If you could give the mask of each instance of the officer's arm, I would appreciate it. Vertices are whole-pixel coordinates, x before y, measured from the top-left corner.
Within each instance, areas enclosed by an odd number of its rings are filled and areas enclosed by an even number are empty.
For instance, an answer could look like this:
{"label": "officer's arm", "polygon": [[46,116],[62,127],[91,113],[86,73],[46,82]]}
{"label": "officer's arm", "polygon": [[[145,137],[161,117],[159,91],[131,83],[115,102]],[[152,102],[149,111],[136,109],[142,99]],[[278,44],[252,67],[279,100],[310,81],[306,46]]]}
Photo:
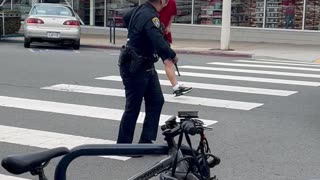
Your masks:
{"label": "officer's arm", "polygon": [[176,53],[171,49],[169,43],[165,40],[163,35],[160,29],[160,22],[158,18],[156,17],[149,19],[146,23],[145,28],[145,32],[148,37],[151,41],[153,45],[156,49],[158,55],[164,60],[168,59],[172,59],[172,60],[176,57]]}

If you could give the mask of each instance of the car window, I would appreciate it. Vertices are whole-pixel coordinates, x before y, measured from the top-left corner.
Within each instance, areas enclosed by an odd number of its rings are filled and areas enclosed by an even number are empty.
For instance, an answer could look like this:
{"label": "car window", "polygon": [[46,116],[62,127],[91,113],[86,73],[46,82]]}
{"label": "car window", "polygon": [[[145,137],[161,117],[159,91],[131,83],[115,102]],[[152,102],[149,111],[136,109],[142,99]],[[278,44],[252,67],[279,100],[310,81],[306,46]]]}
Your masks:
{"label": "car window", "polygon": [[64,16],[74,16],[73,12],[68,7],[56,6],[49,6],[39,5],[34,7],[31,14],[34,15],[47,15]]}

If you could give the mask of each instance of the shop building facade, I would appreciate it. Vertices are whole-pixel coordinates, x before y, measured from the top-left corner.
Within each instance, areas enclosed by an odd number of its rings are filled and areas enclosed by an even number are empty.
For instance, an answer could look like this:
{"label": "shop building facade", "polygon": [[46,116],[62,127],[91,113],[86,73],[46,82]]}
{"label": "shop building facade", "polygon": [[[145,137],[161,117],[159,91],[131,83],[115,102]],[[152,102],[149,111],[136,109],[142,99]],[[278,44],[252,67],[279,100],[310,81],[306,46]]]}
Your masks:
{"label": "shop building facade", "polygon": [[[231,0],[231,40],[244,40],[251,41],[276,42],[277,38],[281,42],[289,43],[295,40],[303,42],[303,41],[310,42],[307,44],[320,44],[320,40],[318,31],[320,30],[320,0]],[[220,28],[222,20],[222,0],[176,0],[178,13],[174,20],[173,32],[177,38],[212,39],[216,40],[220,39]],[[108,27],[111,19],[115,20],[116,27],[122,27],[122,17],[125,12],[132,8],[137,6],[143,2],[142,0],[60,0],[60,3],[67,3],[75,10],[84,25],[99,27]],[[0,0],[0,5],[6,9],[10,8],[15,9],[20,11],[24,17],[34,3],[50,1],[51,0]]]}

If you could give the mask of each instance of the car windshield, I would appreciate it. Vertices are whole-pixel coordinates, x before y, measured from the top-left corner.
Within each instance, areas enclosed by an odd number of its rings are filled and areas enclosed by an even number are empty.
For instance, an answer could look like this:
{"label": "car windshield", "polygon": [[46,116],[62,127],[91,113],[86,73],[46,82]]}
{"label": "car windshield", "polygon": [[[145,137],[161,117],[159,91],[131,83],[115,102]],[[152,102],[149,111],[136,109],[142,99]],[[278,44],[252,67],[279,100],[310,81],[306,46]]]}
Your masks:
{"label": "car windshield", "polygon": [[60,6],[55,6],[43,5],[39,5],[34,7],[31,14],[34,15],[47,15],[64,16],[74,16],[73,12],[68,7]]}

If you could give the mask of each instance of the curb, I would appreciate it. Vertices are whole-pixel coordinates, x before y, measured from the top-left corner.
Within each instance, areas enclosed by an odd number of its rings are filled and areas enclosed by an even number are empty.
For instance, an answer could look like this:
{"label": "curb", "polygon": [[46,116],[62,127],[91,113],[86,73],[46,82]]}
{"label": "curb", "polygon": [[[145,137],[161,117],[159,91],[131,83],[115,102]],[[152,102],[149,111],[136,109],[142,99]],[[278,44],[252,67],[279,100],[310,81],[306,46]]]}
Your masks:
{"label": "curb", "polygon": [[[192,51],[188,50],[174,49],[176,53],[185,54],[203,55],[212,56],[232,57],[247,58],[252,58],[253,55],[251,54],[246,53],[242,53],[223,51],[209,51],[211,50],[205,51]],[[120,47],[115,45],[113,46],[114,45],[107,46],[109,45],[94,45],[82,44],[81,47],[90,48],[110,49],[120,49]]]}

